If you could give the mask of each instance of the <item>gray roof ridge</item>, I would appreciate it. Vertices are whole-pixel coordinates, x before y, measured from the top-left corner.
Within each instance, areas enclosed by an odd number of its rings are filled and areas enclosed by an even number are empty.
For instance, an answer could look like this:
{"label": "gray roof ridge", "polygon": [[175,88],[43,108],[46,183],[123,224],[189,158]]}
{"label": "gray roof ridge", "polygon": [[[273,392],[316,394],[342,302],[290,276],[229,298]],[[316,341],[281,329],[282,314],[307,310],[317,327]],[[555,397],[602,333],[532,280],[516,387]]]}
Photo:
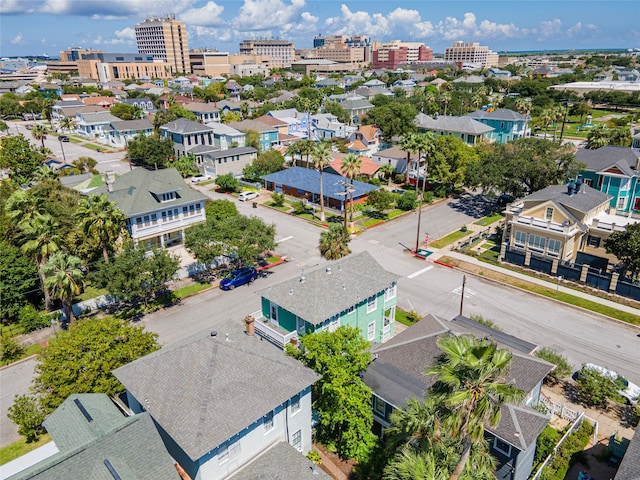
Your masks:
{"label": "gray roof ridge", "polygon": [[515,431],[520,433],[517,437],[522,447],[523,447],[522,450],[526,450],[527,446],[524,438],[521,432],[521,428],[515,411],[513,408],[513,405],[507,405],[507,410],[508,410],[514,425],[515,429]]}
{"label": "gray roof ridge", "polygon": [[390,345],[382,344],[378,347],[371,351],[374,353],[376,353],[392,349],[398,347],[403,346],[432,337],[441,335],[452,331],[443,326],[443,330],[438,331],[430,334],[424,335],[406,340],[402,342],[396,343]]}
{"label": "gray roof ridge", "polygon": [[[207,413],[212,405],[214,403],[209,401],[208,397],[202,394],[199,412],[199,416],[195,433],[195,445],[200,449],[202,448],[201,444],[203,440],[206,429]],[[200,388],[206,391],[210,391],[212,385],[215,368],[214,364],[217,357],[219,343],[215,342],[214,344],[214,348],[209,349],[209,363],[207,371],[207,375],[205,381],[200,383]]]}
{"label": "gray roof ridge", "polygon": [[540,364],[543,364],[553,368],[555,365],[540,358],[530,354],[526,354],[519,352],[515,351],[511,351],[512,356],[516,356],[534,361]]}

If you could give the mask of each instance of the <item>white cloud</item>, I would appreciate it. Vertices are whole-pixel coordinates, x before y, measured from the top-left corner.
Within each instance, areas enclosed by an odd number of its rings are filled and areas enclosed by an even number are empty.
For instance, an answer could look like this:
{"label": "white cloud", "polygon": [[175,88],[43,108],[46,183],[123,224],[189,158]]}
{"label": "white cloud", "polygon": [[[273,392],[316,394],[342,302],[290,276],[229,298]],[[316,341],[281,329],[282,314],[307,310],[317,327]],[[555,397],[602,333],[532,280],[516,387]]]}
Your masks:
{"label": "white cloud", "polygon": [[26,2],[23,0],[2,0],[0,3],[0,14],[11,14],[30,13],[34,8],[33,2]]}
{"label": "white cloud", "polygon": [[536,30],[539,41],[545,39],[552,37],[558,37],[562,34],[561,26],[562,28],[562,23],[560,19],[557,18],[549,21],[544,21],[540,23],[540,27]]}
{"label": "white cloud", "polygon": [[371,14],[365,11],[360,11],[352,12],[347,5],[342,4],[340,9],[341,13],[341,17],[330,17],[325,20],[325,25],[330,29],[333,34],[347,35],[358,34],[365,34],[374,37],[380,37],[392,34],[387,18],[383,15],[378,13]]}
{"label": "white cloud", "polygon": [[104,2],[100,1],[80,0],[45,0],[40,10],[42,13],[46,13],[60,15],[67,15],[86,16],[95,19],[108,20],[119,19],[134,16],[144,17],[148,15],[162,15],[168,12],[172,12],[179,13],[191,8],[196,0],[154,0],[151,2],[148,0],[111,0]]}
{"label": "white cloud", "polygon": [[131,44],[135,43],[136,38],[135,35],[135,28],[128,27],[121,30],[117,30],[114,32],[115,40],[119,41],[119,43],[131,43]]}
{"label": "white cloud", "polygon": [[224,6],[220,6],[210,0],[207,4],[200,8],[192,8],[182,13],[179,17],[185,24],[189,25],[204,26],[219,25],[223,23],[221,16],[224,10]]}
{"label": "white cloud", "polygon": [[591,24],[583,24],[579,22],[571,27],[567,29],[566,33],[568,38],[584,37],[593,35],[598,33],[599,29],[595,25]]}
{"label": "white cloud", "polygon": [[11,44],[16,45],[20,45],[25,43],[22,33],[18,33],[10,42]]}
{"label": "white cloud", "polygon": [[301,9],[305,6],[305,0],[290,0],[289,4],[281,0],[245,0],[237,15],[231,22],[234,28],[241,31],[259,31],[277,28],[281,27],[295,21],[299,18]]}

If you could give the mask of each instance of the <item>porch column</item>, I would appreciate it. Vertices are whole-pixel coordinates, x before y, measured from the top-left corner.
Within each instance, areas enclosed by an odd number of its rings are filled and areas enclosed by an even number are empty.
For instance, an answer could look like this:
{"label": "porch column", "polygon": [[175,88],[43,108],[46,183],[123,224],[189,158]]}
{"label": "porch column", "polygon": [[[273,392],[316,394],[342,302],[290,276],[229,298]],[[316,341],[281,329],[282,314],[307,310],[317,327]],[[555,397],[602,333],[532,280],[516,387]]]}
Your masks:
{"label": "porch column", "polygon": [[611,293],[615,293],[617,285],[619,278],[619,273],[615,272],[611,275],[611,280],[609,286],[609,292]]}
{"label": "porch column", "polygon": [[498,260],[500,261],[498,262],[503,262],[505,260],[506,256],[507,243],[506,242],[502,242],[500,250],[500,254]]}
{"label": "porch column", "polygon": [[524,264],[524,266],[529,267],[530,263],[531,255],[531,251],[527,251],[525,255]]}
{"label": "porch column", "polygon": [[583,264],[582,267],[580,277],[580,282],[582,283],[586,283],[587,276],[589,265],[587,264]]}
{"label": "porch column", "polygon": [[552,275],[556,275],[557,273],[559,262],[560,261],[556,258],[557,259],[553,259],[551,267],[551,273]]}
{"label": "porch column", "polygon": [[165,235],[161,234],[159,235],[160,243],[161,247],[163,248],[165,247],[164,236]]}

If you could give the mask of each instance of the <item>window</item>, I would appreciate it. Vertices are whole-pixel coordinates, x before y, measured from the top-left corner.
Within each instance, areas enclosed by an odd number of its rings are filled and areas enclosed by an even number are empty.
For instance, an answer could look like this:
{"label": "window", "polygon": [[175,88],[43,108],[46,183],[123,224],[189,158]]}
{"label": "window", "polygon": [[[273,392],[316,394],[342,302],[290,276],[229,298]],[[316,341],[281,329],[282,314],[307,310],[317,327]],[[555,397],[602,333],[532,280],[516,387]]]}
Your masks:
{"label": "window", "polygon": [[552,220],[553,216],[554,209],[551,207],[547,207],[546,210],[545,216],[546,220]]}
{"label": "window", "polygon": [[219,464],[221,464],[227,461],[229,457],[229,454],[228,447],[225,445],[219,452],[218,456],[219,460]]}
{"label": "window", "polygon": [[629,190],[630,186],[630,182],[631,183],[629,178],[622,178],[621,181],[620,185],[620,189],[621,191],[625,191]]}
{"label": "window", "polygon": [[561,241],[553,239],[549,239],[548,243],[547,252],[549,255],[558,256],[560,252],[561,245]]}
{"label": "window", "polygon": [[347,314],[351,314],[354,313],[355,309],[355,308],[356,307],[352,306],[347,309]]}
{"label": "window", "polygon": [[274,427],[274,416],[273,411],[271,411],[263,417],[263,421],[264,429],[265,433],[271,431]]}
{"label": "window", "polygon": [[153,214],[149,215],[146,215],[142,217],[137,217],[136,220],[136,224],[138,228],[151,226],[157,224],[157,214]]}
{"label": "window", "polygon": [[370,313],[376,310],[377,300],[376,296],[374,295],[373,295],[368,298],[367,303],[367,313]]}
{"label": "window", "polygon": [[616,208],[619,209],[625,209],[626,197],[618,197],[617,202]]}
{"label": "window", "polygon": [[511,445],[506,442],[505,442],[497,437],[495,437],[494,440],[494,449],[508,456],[512,455],[511,454]]}
{"label": "window", "polygon": [[375,322],[372,322],[368,324],[367,335],[367,337],[369,341],[373,341],[375,337]]}
{"label": "window", "polygon": [[538,251],[544,251],[546,243],[546,238],[538,235],[532,234],[530,234],[528,238],[528,244],[530,249]]}
{"label": "window", "polygon": [[292,441],[291,445],[297,450],[302,453],[302,439],[301,434],[302,434],[301,430],[297,430],[292,436]]}
{"label": "window", "polygon": [[296,394],[291,398],[290,403],[291,412],[294,413],[300,410],[300,394]]}
{"label": "window", "polygon": [[164,211],[162,212],[162,216],[163,222],[167,222],[171,221],[176,220],[178,219],[179,213],[178,209],[171,209],[173,210]]}
{"label": "window", "polygon": [[334,331],[338,329],[339,325],[339,315],[333,315],[335,316],[331,317],[330,322],[329,331],[333,332]]}
{"label": "window", "polygon": [[633,209],[636,210],[640,210],[640,197],[636,197],[634,200],[634,205]]}
{"label": "window", "polygon": [[526,243],[526,239],[527,235],[526,232],[520,231],[516,231],[515,234],[515,242],[514,242],[516,245],[524,247]]}
{"label": "window", "polygon": [[164,202],[170,201],[175,199],[176,197],[176,196],[175,192],[166,192],[168,193],[163,193],[161,196],[161,201]]}
{"label": "window", "polygon": [[384,300],[386,301],[392,299],[396,297],[396,292],[397,288],[396,287],[396,283],[393,283],[392,285],[385,290],[385,295]]}
{"label": "window", "polygon": [[379,414],[380,416],[384,417],[386,413],[386,402],[385,402],[375,395],[373,398],[375,412]]}
{"label": "window", "polygon": [[596,248],[599,248],[600,246],[601,239],[602,238],[590,235],[589,235],[587,239],[587,242],[588,246]]}

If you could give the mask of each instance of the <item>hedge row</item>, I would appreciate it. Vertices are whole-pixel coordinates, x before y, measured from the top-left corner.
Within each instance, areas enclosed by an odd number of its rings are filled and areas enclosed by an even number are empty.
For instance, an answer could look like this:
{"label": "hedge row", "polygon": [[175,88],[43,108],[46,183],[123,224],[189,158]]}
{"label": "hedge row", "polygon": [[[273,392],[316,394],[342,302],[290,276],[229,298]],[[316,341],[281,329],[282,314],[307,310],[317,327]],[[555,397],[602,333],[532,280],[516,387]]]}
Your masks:
{"label": "hedge row", "polygon": [[585,448],[594,432],[594,425],[585,420],[580,427],[570,434],[559,448],[555,455],[545,468],[541,476],[541,480],[564,480],[567,472],[571,466],[579,460],[580,454]]}

